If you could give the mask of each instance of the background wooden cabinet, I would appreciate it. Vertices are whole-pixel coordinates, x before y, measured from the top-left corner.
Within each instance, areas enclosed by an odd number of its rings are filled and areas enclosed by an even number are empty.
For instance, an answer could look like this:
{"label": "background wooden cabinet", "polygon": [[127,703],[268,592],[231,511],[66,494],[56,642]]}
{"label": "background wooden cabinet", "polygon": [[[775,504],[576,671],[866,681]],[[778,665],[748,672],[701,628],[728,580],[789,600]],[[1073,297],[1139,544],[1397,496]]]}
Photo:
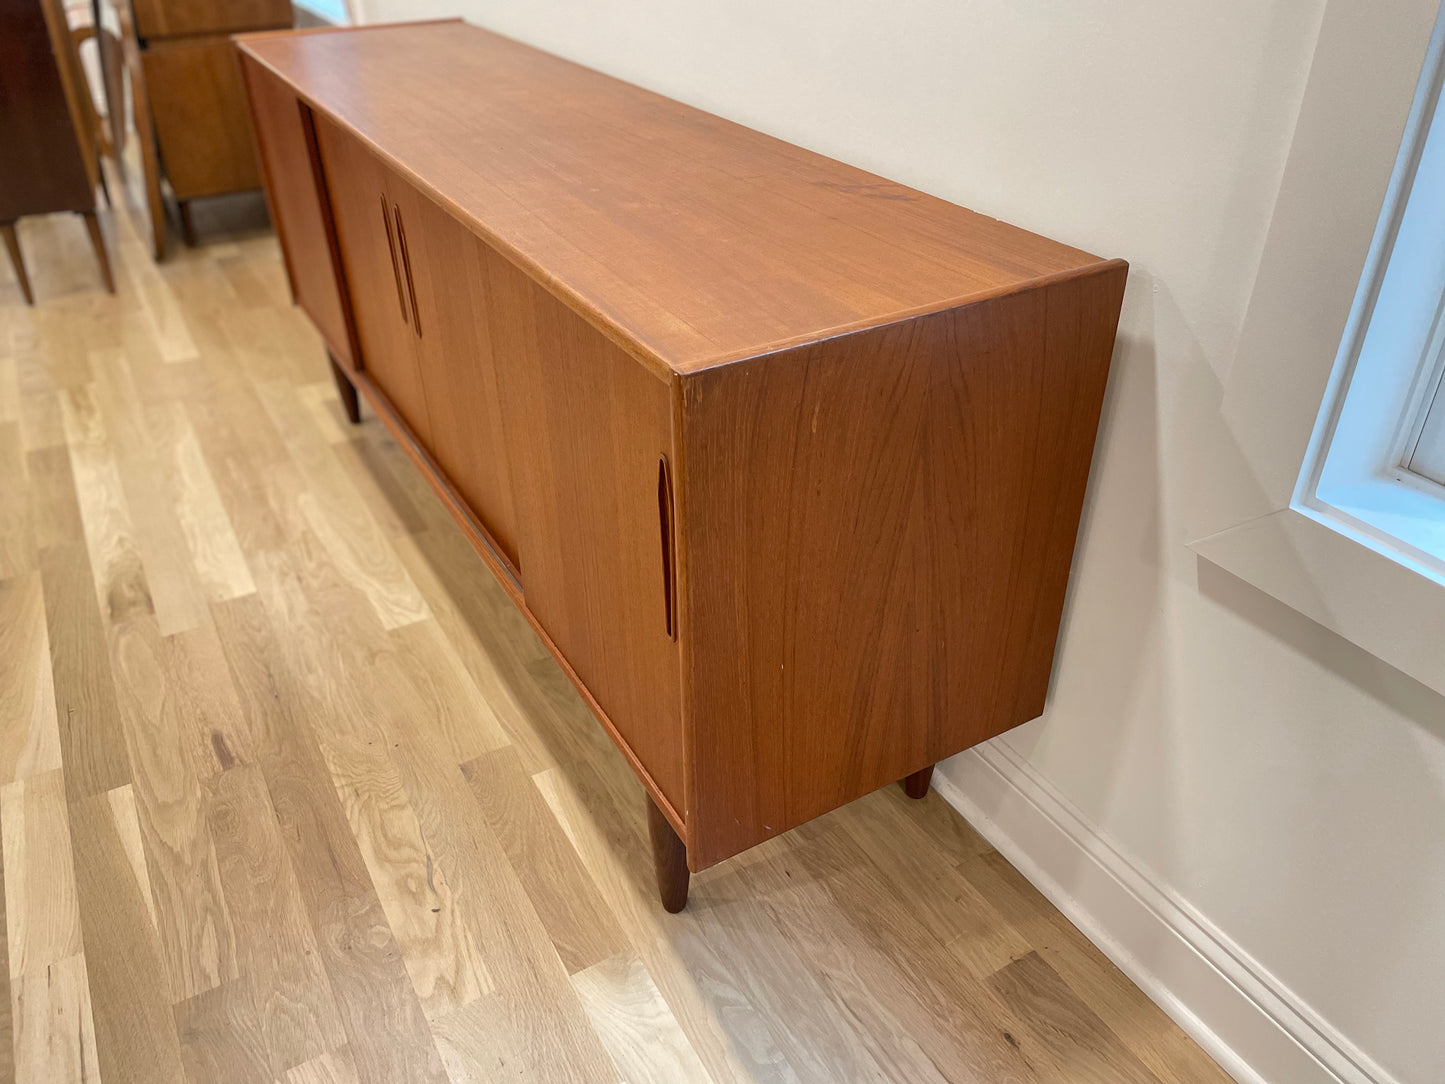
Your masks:
{"label": "background wooden cabinet", "polygon": [[234,49],[225,36],[159,41],[144,50],[142,58],[156,133],[161,147],[166,176],[179,199],[189,200],[260,187],[262,182],[246,114],[245,99]]}
{"label": "background wooden cabinet", "polygon": [[[293,26],[291,0],[117,0],[150,216],[154,257],[161,260],[166,249],[166,188],[175,199],[187,244],[196,240],[190,209],[191,201],[255,189],[262,185],[262,173],[247,116],[246,93],[230,34]],[[268,122],[288,123],[267,110]]]}
{"label": "background wooden cabinet", "polygon": [[143,39],[177,37],[264,29],[290,25],[292,20],[291,0],[130,0],[137,29]]}

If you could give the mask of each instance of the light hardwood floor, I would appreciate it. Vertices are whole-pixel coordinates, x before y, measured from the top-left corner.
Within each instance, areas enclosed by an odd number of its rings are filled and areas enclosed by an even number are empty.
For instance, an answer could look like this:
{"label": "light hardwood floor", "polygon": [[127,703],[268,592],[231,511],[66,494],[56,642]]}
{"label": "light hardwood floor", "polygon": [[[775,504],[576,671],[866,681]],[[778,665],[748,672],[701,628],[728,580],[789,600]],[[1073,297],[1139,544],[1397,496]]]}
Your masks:
{"label": "light hardwood floor", "polygon": [[656,902],[641,787],[381,424],[346,425],[317,338],[290,303],[276,243],[259,230],[224,235],[153,266],[132,216],[105,213],[120,295],[103,294],[79,218],[22,222],[39,307],[26,309],[11,278],[0,278],[0,847],[3,856],[0,1078],[24,1084],[610,1082],[1225,1082],[1222,1072],[936,795],[916,804],[891,787],[695,878],[687,912],[668,916]]}

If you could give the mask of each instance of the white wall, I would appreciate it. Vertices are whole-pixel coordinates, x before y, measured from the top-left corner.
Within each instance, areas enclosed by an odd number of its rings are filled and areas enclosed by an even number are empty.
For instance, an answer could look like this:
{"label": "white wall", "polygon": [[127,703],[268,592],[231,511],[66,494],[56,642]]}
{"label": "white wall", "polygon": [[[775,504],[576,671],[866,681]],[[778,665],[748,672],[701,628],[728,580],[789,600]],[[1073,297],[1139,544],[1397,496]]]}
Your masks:
{"label": "white wall", "polygon": [[[1044,786],[1160,889],[1199,918],[1332,1036],[1378,1062],[1374,1077],[1435,1084],[1445,1077],[1445,701],[1227,574],[1197,560],[1186,547],[1249,483],[1220,412],[1221,385],[1233,360],[1327,0],[728,0],[612,0],[607,4],[565,0],[362,0],[369,22],[450,12],[770,133],[1133,266],[1047,715],[1005,737]],[[971,769],[957,760],[944,773],[968,792]],[[1173,990],[1208,1022],[1215,1010]],[[1057,888],[1076,895],[1067,871],[1053,870]]]}

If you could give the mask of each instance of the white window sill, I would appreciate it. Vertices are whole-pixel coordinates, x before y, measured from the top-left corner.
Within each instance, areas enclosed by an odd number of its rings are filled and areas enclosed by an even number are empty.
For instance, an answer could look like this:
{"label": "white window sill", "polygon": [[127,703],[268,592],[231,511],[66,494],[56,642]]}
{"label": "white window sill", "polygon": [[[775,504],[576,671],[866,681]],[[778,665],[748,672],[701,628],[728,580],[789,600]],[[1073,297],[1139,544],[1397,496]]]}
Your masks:
{"label": "white window sill", "polygon": [[[1389,494],[1383,481],[1381,491],[1370,495],[1356,494],[1353,511],[1330,507],[1288,507],[1190,543],[1190,548],[1202,557],[1296,610],[1439,693],[1445,694],[1445,576],[1437,559],[1387,538],[1379,528],[1354,515],[1381,504],[1393,507],[1395,520],[1405,519],[1407,485],[1397,483]],[[1438,505],[1438,498],[1417,492],[1416,496]],[[1435,512],[1434,531],[1445,530]]]}

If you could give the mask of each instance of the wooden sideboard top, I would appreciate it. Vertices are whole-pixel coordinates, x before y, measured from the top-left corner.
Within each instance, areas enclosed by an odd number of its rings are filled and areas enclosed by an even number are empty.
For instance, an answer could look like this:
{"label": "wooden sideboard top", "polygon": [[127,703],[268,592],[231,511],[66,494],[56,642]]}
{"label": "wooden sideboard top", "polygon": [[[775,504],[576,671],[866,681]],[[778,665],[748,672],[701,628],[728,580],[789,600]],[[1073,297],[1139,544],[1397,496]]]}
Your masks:
{"label": "wooden sideboard top", "polygon": [[1106,261],[456,20],[241,37],[241,48],[295,87],[302,97],[349,128],[462,221],[659,372],[684,373],[1012,291],[1100,266]]}

